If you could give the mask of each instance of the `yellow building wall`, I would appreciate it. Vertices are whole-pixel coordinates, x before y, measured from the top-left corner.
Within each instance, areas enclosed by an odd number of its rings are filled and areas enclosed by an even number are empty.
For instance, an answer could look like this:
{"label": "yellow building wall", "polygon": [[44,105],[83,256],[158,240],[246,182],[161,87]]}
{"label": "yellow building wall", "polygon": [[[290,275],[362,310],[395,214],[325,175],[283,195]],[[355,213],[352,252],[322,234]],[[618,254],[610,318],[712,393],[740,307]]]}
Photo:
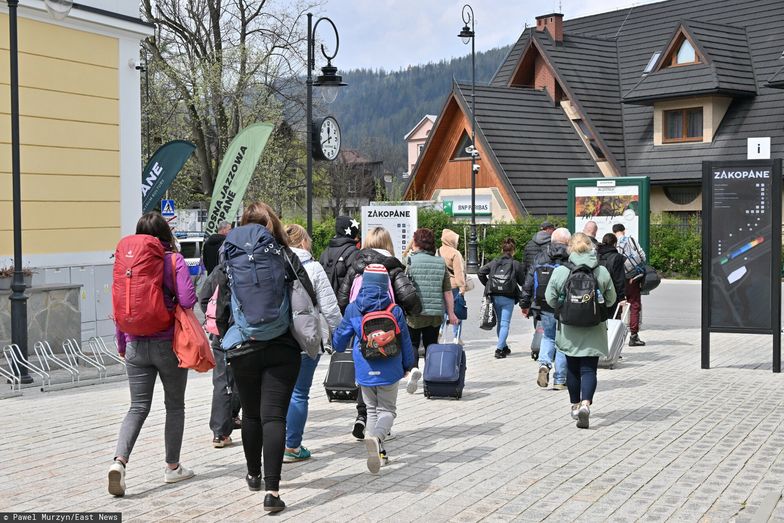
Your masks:
{"label": "yellow building wall", "polygon": [[[118,50],[118,39],[19,17],[18,22],[23,244],[25,254],[49,254],[113,250],[120,235],[120,188]],[[12,202],[8,17],[0,13],[0,260],[12,256]]]}

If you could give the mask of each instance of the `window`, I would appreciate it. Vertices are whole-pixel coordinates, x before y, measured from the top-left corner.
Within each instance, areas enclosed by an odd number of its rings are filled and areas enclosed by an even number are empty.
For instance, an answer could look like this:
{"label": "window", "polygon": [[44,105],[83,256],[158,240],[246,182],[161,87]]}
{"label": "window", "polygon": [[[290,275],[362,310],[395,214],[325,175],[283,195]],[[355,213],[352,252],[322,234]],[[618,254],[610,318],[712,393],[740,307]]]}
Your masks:
{"label": "window", "polygon": [[347,194],[354,196],[359,193],[359,181],[357,177],[351,173],[347,179]]}
{"label": "window", "polygon": [[417,156],[419,157],[422,153],[424,148],[424,144],[419,144],[417,150]]}
{"label": "window", "polygon": [[687,65],[701,63],[702,61],[699,56],[692,43],[684,34],[678,35],[678,37],[672,49],[663,62],[662,67],[671,67]]}
{"label": "window", "polygon": [[471,144],[471,139],[467,132],[464,131],[456,149],[453,154],[452,160],[465,159],[463,158],[470,159],[470,154],[466,150]]}
{"label": "window", "polygon": [[643,72],[643,74],[648,74],[652,71],[658,60],[661,54],[660,50],[656,52],[654,52],[646,66]]}
{"label": "window", "polygon": [[584,140],[591,150],[594,156],[596,161],[604,161],[606,158],[604,153],[597,143],[590,129],[583,119],[577,119],[575,121],[581,134],[582,134]]}
{"label": "window", "polygon": [[692,108],[664,111],[663,115],[664,121],[663,127],[664,131],[663,143],[699,142],[703,141],[703,110],[700,106],[699,108]]}

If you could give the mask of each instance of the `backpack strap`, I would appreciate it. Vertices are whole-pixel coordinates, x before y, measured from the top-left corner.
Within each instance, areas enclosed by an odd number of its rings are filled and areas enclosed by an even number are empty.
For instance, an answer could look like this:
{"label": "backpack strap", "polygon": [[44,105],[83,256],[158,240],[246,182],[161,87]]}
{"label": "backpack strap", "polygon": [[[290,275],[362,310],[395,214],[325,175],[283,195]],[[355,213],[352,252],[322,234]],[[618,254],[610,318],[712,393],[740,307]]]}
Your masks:
{"label": "backpack strap", "polygon": [[385,310],[387,312],[391,315],[393,315],[395,326],[395,328],[396,334],[400,334],[400,327],[398,323],[396,318],[394,318],[393,311],[393,310],[396,305],[396,304],[393,300],[393,302],[389,304]]}
{"label": "backpack strap", "polygon": [[177,276],[176,272],[177,266],[176,259],[176,255],[173,251],[171,254],[172,268],[172,275],[173,295],[172,297],[174,302],[177,303],[178,299],[177,288],[178,290],[177,281]]}

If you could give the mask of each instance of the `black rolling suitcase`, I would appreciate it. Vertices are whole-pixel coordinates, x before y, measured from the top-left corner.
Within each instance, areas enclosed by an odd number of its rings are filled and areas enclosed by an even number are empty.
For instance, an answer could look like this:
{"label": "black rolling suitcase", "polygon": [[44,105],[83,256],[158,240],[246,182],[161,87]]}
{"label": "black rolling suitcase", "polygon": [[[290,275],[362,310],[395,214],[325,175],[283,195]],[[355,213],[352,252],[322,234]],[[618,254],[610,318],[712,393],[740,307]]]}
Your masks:
{"label": "black rolling suitcase", "polygon": [[534,322],[535,328],[531,344],[531,358],[536,361],[539,356],[541,343],[544,332],[540,319],[539,321],[535,320]]}
{"label": "black rolling suitcase", "polygon": [[359,390],[355,381],[355,371],[352,352],[350,349],[343,352],[335,352],[331,355],[329,364],[324,383],[326,394],[329,401],[356,401]]}

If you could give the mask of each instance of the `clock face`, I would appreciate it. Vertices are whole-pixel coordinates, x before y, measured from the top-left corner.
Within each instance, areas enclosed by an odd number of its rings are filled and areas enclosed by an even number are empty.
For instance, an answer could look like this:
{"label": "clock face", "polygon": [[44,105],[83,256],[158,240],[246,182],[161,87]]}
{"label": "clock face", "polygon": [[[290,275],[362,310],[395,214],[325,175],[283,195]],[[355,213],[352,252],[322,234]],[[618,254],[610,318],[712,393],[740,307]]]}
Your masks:
{"label": "clock face", "polygon": [[325,117],[321,124],[319,131],[319,136],[320,148],[324,158],[331,161],[336,159],[339,153],[341,144],[341,139],[340,130],[336,120],[331,117]]}

